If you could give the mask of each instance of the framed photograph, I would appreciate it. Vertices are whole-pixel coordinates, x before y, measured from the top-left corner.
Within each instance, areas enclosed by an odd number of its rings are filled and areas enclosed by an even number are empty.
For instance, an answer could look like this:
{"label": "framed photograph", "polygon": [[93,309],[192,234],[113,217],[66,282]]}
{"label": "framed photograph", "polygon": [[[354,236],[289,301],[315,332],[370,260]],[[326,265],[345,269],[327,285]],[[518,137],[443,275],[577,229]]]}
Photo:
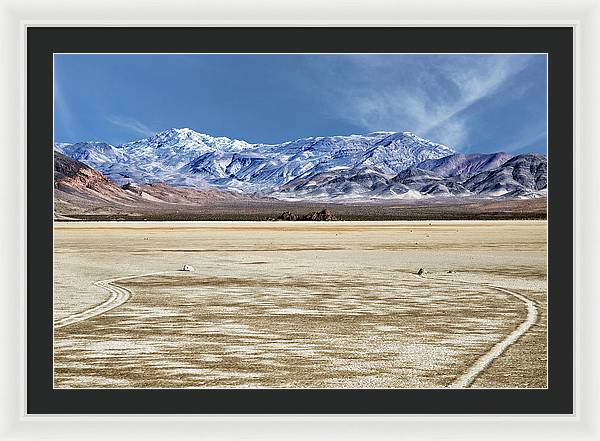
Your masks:
{"label": "framed photograph", "polygon": [[[29,100],[53,93],[53,114],[41,115],[46,107],[29,105],[28,118],[46,122],[52,141],[53,198],[30,198],[29,214],[53,209],[53,222],[31,234],[52,235],[53,248],[28,255],[28,266],[40,268],[50,254],[52,288],[46,302],[28,303],[28,410],[35,412],[120,413],[245,413],[249,401],[256,412],[424,413],[453,411],[515,413],[572,413],[572,344],[569,338],[549,342],[548,334],[572,328],[572,297],[551,295],[572,285],[572,277],[564,268],[556,279],[551,268],[563,268],[571,250],[571,192],[549,194],[553,181],[571,182],[570,149],[551,150],[547,145],[565,145],[573,137],[572,116],[573,28],[161,28],[30,28],[27,32]],[[28,147],[42,144],[41,124],[28,123]],[[176,52],[145,52],[160,42],[187,42]],[[42,161],[28,162],[32,180],[52,169]],[[435,35],[447,45],[425,53],[425,35]],[[126,390],[118,406],[99,397]],[[461,401],[463,389],[477,389],[480,398]],[[82,52],[89,42],[102,42],[106,49]],[[52,319],[53,332],[42,338],[43,322]],[[39,272],[30,272],[29,286],[42,282],[44,288]],[[547,205],[556,210],[549,225]]]}
{"label": "framed photograph", "polygon": [[[22,269],[11,276],[20,275],[22,316],[9,335],[21,330],[21,346],[5,350],[23,380],[6,399],[27,437],[41,437],[48,421],[64,421],[56,436],[78,437],[85,421],[108,423],[97,436],[127,439],[133,432],[162,437],[186,437],[198,430],[210,437],[227,439],[265,433],[272,437],[368,439],[394,437],[395,432],[436,439],[448,434],[477,439],[501,421],[513,422],[496,436],[529,439],[534,431],[547,439],[575,436],[598,440],[599,433],[588,419],[598,397],[584,392],[581,356],[596,367],[594,349],[580,346],[581,314],[591,314],[598,303],[580,296],[577,272],[586,267],[576,241],[583,225],[576,216],[582,200],[579,140],[580,22],[535,24],[349,23],[220,23],[127,25],[33,23],[21,22],[22,145],[10,153],[22,167]],[[14,439],[22,432],[6,429]]]}

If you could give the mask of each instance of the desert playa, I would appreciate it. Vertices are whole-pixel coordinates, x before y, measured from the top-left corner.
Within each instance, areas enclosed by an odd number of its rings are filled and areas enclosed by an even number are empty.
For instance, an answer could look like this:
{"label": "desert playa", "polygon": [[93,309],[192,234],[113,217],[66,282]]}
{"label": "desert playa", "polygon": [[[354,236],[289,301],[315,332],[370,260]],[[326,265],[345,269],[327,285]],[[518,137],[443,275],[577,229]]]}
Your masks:
{"label": "desert playa", "polygon": [[[268,222],[56,222],[54,232],[54,388],[434,388],[457,387],[490,388],[545,388],[547,384],[547,221],[506,221]],[[193,266],[196,271],[180,271],[185,264]]]}

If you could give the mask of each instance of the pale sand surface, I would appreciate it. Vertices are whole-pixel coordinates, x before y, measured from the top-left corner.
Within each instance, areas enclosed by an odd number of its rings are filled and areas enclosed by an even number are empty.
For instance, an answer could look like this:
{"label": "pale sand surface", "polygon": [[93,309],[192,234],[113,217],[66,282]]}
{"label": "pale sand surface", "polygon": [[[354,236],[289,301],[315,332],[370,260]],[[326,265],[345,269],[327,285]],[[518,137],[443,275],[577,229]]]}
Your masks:
{"label": "pale sand surface", "polygon": [[[536,324],[481,372],[471,387],[546,387],[547,312],[546,221],[439,221],[431,222],[334,222],[330,223],[206,222],[80,222],[55,224],[55,321],[104,303],[111,294],[93,282],[156,272],[162,273],[114,282],[133,293],[127,302],[100,315],[55,330],[55,387],[106,387],[110,388],[185,387],[397,388],[446,387],[526,320],[527,306],[512,295],[493,289],[488,284],[511,290],[534,301],[539,312]],[[195,273],[177,272],[184,263],[196,267]],[[425,268],[433,279],[416,277],[418,268]]]}

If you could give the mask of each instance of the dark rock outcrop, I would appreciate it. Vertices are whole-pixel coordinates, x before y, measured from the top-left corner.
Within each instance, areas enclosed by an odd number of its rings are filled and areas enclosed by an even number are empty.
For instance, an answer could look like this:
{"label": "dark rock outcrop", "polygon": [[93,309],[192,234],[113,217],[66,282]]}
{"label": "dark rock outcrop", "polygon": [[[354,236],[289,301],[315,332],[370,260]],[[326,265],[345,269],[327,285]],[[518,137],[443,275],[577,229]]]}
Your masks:
{"label": "dark rock outcrop", "polygon": [[295,221],[299,220],[298,215],[295,214],[289,211],[284,211],[280,216],[271,220],[291,221]]}
{"label": "dark rock outcrop", "polygon": [[311,213],[303,217],[302,220],[311,221],[336,221],[337,219],[329,209],[323,209],[323,210],[316,212]]}
{"label": "dark rock outcrop", "polygon": [[127,183],[123,185],[120,187],[124,190],[130,191],[138,195],[138,196],[142,196],[143,192],[141,188],[137,185],[133,183]]}
{"label": "dark rock outcrop", "polygon": [[329,209],[322,209],[324,210],[314,212],[304,215],[298,215],[289,211],[284,211],[281,215],[274,219],[270,219],[268,220],[285,221],[334,221],[338,220]]}

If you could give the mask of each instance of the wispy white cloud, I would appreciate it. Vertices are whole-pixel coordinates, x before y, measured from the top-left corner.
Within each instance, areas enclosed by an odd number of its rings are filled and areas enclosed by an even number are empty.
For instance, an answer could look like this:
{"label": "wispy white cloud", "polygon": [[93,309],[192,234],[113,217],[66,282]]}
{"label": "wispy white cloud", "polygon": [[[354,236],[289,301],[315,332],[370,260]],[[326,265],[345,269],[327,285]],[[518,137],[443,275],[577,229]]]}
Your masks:
{"label": "wispy white cloud", "polygon": [[433,55],[426,58],[406,55],[400,63],[395,56],[360,56],[337,58],[328,63],[319,63],[312,78],[313,82],[327,84],[324,97],[328,110],[336,117],[343,119],[368,131],[383,130],[409,130],[460,149],[462,144],[468,141],[470,134],[469,120],[465,112],[481,100],[495,93],[504,83],[527,67],[530,58],[526,56],[437,56]]}
{"label": "wispy white cloud", "polygon": [[116,126],[122,128],[131,132],[137,134],[147,137],[154,135],[157,132],[134,118],[118,116],[116,115],[110,115],[106,116],[106,120]]}
{"label": "wispy white cloud", "polygon": [[[467,70],[455,70],[451,69],[448,73],[448,78],[458,86],[460,91],[460,98],[455,101],[442,103],[440,110],[430,124],[425,127],[424,135],[437,137],[445,142],[458,147],[469,139],[471,118],[465,112],[483,99],[495,94],[502,85],[507,81],[522,71],[528,64],[528,59],[524,57],[513,59],[503,57],[498,59],[490,58],[484,63]],[[512,98],[523,95],[523,86],[511,91]],[[497,103],[507,97],[496,98]]]}

